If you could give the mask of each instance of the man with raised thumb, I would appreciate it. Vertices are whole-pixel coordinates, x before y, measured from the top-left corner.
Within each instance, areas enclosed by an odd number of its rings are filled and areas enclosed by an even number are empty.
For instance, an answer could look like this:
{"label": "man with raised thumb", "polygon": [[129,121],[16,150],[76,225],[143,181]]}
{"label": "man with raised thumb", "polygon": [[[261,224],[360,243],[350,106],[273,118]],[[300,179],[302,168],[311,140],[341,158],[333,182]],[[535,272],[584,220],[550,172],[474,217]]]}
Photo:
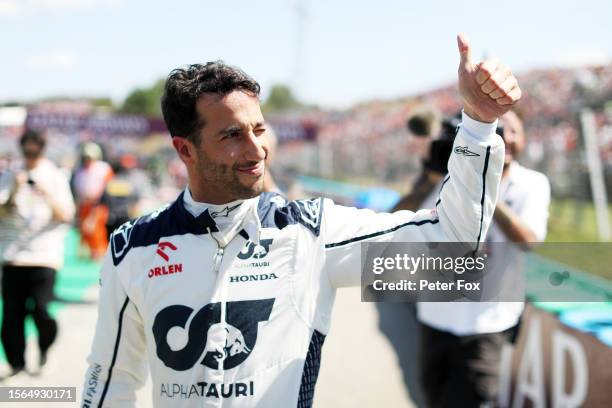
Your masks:
{"label": "man with raised thumb", "polygon": [[[153,407],[197,407],[208,406],[257,407],[312,407],[324,340],[330,328],[333,304],[337,288],[361,285],[361,242],[459,242],[479,244],[493,216],[504,157],[504,143],[495,132],[497,118],[516,102],[521,95],[512,73],[497,63],[470,64],[468,43],[460,36],[459,43],[462,59],[459,79],[465,110],[448,166],[450,176],[440,192],[440,200],[434,209],[386,214],[342,206],[324,198],[290,201],[275,192],[264,192],[265,162],[270,150],[267,126],[260,109],[260,85],[243,71],[219,61],[191,65],[171,71],[166,82],[161,108],[177,154],[186,167],[190,183],[172,204],[120,227],[112,236],[102,269],[99,314],[83,396],[83,406],[134,406],[135,389],[145,381],[148,359],[153,388]],[[146,274],[153,268],[172,268],[181,272],[171,274]],[[241,340],[232,351],[231,338]],[[224,327],[228,330],[208,330],[212,327]]]}

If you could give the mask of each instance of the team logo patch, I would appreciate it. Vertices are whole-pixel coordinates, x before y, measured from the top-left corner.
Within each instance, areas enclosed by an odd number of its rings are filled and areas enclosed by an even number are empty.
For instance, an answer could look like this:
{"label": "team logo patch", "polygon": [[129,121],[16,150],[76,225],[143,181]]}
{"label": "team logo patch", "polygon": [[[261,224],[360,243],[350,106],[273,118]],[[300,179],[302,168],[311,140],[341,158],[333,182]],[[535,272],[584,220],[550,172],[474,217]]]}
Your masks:
{"label": "team logo patch", "polygon": [[237,256],[240,260],[246,260],[250,258],[259,259],[265,258],[269,252],[273,239],[262,239],[258,244],[248,241],[243,249]]}
{"label": "team logo patch", "polygon": [[245,361],[255,347],[260,322],[268,321],[275,299],[258,300],[226,302],[226,321],[221,324],[221,303],[212,303],[205,306],[198,311],[183,305],[172,305],[161,310],[155,317],[152,329],[156,345],[156,353],[159,359],[168,367],[178,371],[190,370],[197,362],[213,370],[221,369],[228,370],[236,367]]}

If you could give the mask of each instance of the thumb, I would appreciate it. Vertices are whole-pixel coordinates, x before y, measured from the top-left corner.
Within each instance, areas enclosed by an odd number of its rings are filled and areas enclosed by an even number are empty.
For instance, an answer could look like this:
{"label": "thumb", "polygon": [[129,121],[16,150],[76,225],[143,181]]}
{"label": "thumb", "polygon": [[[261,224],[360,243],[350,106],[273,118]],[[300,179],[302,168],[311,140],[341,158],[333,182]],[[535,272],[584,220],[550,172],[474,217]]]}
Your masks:
{"label": "thumb", "polygon": [[471,48],[469,43],[467,39],[464,34],[457,34],[457,42],[461,60],[460,59],[460,63],[464,68],[468,68],[472,66],[471,59]]}

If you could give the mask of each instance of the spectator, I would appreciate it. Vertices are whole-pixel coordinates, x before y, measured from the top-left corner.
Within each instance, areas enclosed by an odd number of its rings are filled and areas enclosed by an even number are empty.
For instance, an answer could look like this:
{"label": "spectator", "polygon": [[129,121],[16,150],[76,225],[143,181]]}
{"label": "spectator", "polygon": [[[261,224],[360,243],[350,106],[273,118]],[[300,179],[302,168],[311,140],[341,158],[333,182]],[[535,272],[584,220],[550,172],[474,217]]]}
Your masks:
{"label": "spectator", "polygon": [[[497,403],[499,367],[502,344],[512,341],[517,334],[519,321],[524,307],[524,302],[449,302],[443,303],[423,302],[418,304],[418,317],[421,323],[420,332],[420,356],[422,384],[427,406],[436,407],[459,406],[493,406]],[[503,276],[520,276],[523,272],[523,251],[544,240],[546,233],[550,195],[550,186],[546,175],[521,166],[516,160],[525,145],[525,138],[522,122],[514,112],[507,112],[501,119],[506,152],[498,200],[487,242],[497,244],[489,245],[487,264],[490,270],[503,271]],[[433,207],[436,203],[430,199],[422,204],[427,207]]]}
{"label": "spectator", "polygon": [[98,259],[102,257],[108,244],[108,240],[103,213],[97,208],[107,183],[112,178],[113,173],[110,165],[102,160],[102,150],[97,144],[89,142],[82,147],[81,158],[81,165],[73,173],[72,185],[77,203],[78,213],[78,224],[82,242],[88,247],[91,259]]}
{"label": "spectator", "polygon": [[45,138],[33,131],[26,131],[19,142],[24,159],[24,166],[15,172],[5,172],[0,179],[0,227],[2,234],[0,245],[0,256],[2,263],[2,296],[4,303],[2,321],[1,337],[12,376],[25,370],[25,340],[24,323],[27,314],[31,314],[38,331],[38,343],[40,350],[39,368],[45,364],[48,350],[57,336],[57,324],[46,308],[52,298],[56,272],[62,265],[64,257],[64,241],[68,223],[72,221],[75,209],[67,178],[52,162],[43,157]]}
{"label": "spectator", "polygon": [[101,199],[102,206],[100,210],[104,212],[105,226],[106,230],[110,233],[129,220],[136,217],[139,213],[138,205],[143,195],[143,190],[149,184],[146,178],[139,177],[133,172],[137,164],[137,159],[134,155],[128,154],[124,154],[113,167],[114,172],[114,176],[107,184]]}

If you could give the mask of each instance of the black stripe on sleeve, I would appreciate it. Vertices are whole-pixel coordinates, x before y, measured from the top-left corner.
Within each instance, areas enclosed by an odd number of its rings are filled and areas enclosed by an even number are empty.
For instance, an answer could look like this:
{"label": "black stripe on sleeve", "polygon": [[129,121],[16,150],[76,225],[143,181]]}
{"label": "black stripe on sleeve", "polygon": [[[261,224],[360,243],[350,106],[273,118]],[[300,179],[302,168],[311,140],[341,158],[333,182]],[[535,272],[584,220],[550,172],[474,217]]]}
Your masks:
{"label": "black stripe on sleeve", "polygon": [[122,323],[125,310],[129,302],[129,298],[127,296],[119,314],[117,335],[114,348],[113,355],[109,369],[108,375],[98,406],[100,408],[102,407],[105,397],[109,387],[112,375],[112,371],[116,361],[117,357],[121,334],[122,327]]}
{"label": "black stripe on sleeve", "polygon": [[484,167],[482,175],[482,180],[483,184],[482,188],[481,205],[481,215],[480,222],[479,233],[477,241],[476,251],[478,251],[480,242],[482,237],[482,228],[484,213],[484,205],[486,186],[486,175],[488,168],[491,147],[489,145],[487,148],[485,159]]}
{"label": "black stripe on sleeve", "polygon": [[447,174],[446,177],[443,182],[441,186],[439,191],[441,192],[443,187],[444,187],[444,186],[450,179],[450,174]]}
{"label": "black stripe on sleeve", "polygon": [[442,184],[439,190],[438,194],[439,196],[437,202],[435,203],[436,209],[441,202],[441,193],[445,184],[450,180],[450,175],[447,175]]}
{"label": "black stripe on sleeve", "polygon": [[352,238],[347,240],[335,243],[326,244],[325,249],[333,248],[364,240],[382,235],[393,232],[401,228],[409,226],[420,226],[424,224],[436,224],[440,221],[437,219],[431,220],[427,219],[425,220],[417,221],[413,221],[398,225],[392,228],[383,231],[379,231],[375,232],[365,235],[357,237]]}

